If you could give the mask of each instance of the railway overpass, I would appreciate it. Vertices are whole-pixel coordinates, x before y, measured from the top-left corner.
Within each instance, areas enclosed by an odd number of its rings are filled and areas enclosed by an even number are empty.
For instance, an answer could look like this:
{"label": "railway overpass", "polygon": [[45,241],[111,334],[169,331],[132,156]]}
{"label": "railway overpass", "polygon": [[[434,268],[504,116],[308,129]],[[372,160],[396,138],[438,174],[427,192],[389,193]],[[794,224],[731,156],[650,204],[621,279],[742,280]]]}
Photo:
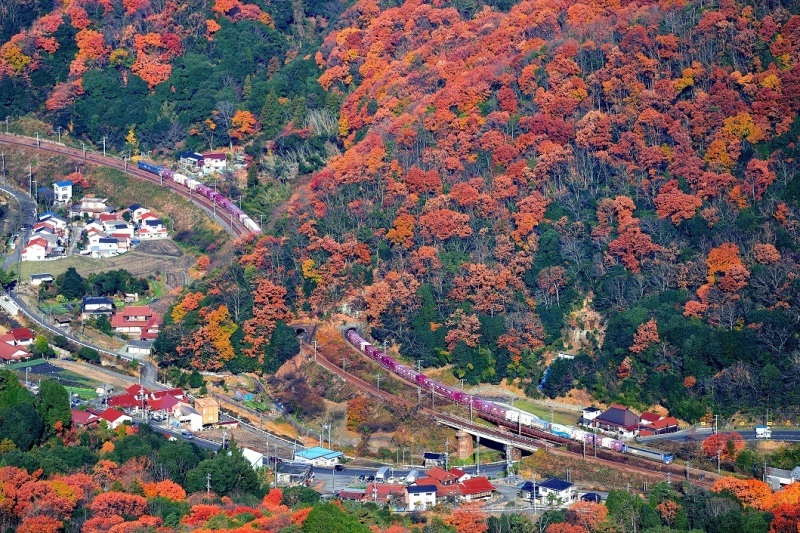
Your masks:
{"label": "railway overpass", "polygon": [[462,418],[447,414],[437,413],[433,413],[432,415],[436,422],[453,428],[470,435],[480,442],[480,440],[495,442],[504,446],[508,452],[509,449],[523,450],[531,453],[536,451],[540,448],[553,447],[552,443],[547,442],[525,436],[516,435],[496,428],[478,424]]}

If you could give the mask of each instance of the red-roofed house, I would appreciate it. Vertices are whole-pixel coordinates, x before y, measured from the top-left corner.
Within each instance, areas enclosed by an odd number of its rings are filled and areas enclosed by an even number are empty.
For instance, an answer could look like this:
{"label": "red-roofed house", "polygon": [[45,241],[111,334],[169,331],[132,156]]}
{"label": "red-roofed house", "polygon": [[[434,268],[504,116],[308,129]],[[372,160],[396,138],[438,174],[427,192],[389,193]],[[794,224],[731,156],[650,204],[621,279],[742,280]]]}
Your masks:
{"label": "red-roofed house", "polygon": [[131,409],[140,408],[142,404],[141,399],[137,399],[133,394],[128,393],[124,393],[119,395],[108,398],[108,405],[111,407],[125,409]]}
{"label": "red-roofed house", "polygon": [[99,414],[100,418],[106,421],[111,429],[115,429],[124,423],[125,421],[132,422],[132,418],[122,412],[115,409],[107,409]]}
{"label": "red-roofed house", "polygon": [[490,483],[486,477],[473,477],[465,480],[459,483],[459,490],[462,498],[467,501],[471,501],[479,499],[483,499],[491,497],[496,488]]}
{"label": "red-roofed house", "polygon": [[389,503],[392,498],[402,502],[405,496],[405,485],[377,483],[371,483],[365,488],[364,496],[362,501],[369,502],[374,502]]}
{"label": "red-roofed house", "polygon": [[437,467],[434,467],[427,471],[426,470],[426,475],[431,478],[435,480],[440,484],[444,486],[447,486],[455,484],[458,482],[458,476],[441,468]]}
{"label": "red-roofed house", "polygon": [[472,477],[471,475],[456,467],[452,467],[447,471],[451,474],[456,477],[457,482],[461,482]]}
{"label": "red-roofed house", "polygon": [[677,432],[679,428],[678,420],[674,417],[669,416],[661,419],[653,423],[649,428],[651,430],[656,434],[660,434]]}
{"label": "red-roofed house", "polygon": [[129,306],[113,316],[111,322],[111,326],[119,333],[123,333],[132,336],[139,340],[152,339],[158,336],[159,329],[161,321],[161,316],[153,311],[147,306]]}
{"label": "red-roofed house", "polygon": [[416,480],[415,485],[434,485],[437,490],[437,496],[441,498],[452,496],[457,496],[460,494],[459,485],[455,483],[444,486],[436,479],[429,477],[421,477]]}
{"label": "red-roofed house", "polygon": [[179,388],[166,389],[168,390],[154,391],[148,394],[152,399],[158,399],[167,396],[171,396],[180,401],[186,401],[186,395],[183,389]]}
{"label": "red-roofed house", "polygon": [[174,397],[169,395],[165,395],[158,399],[151,399],[147,401],[147,408],[153,413],[158,413],[167,416],[180,416],[181,414],[180,408],[181,402]]}
{"label": "red-roofed house", "polygon": [[130,394],[137,396],[141,394],[146,394],[144,395],[150,394],[150,391],[139,384],[132,384],[124,389]]}
{"label": "red-roofed house", "polygon": [[71,414],[72,423],[74,427],[90,427],[94,426],[98,424],[100,419],[98,416],[91,412],[72,409]]}
{"label": "red-roofed house", "polygon": [[52,247],[48,241],[40,237],[32,238],[21,252],[21,260],[26,261],[40,261],[45,259]]}
{"label": "red-roofed house", "polygon": [[118,217],[116,213],[100,213],[98,217],[101,223],[102,222],[108,222],[118,220]]}
{"label": "red-roofed house", "polygon": [[12,334],[15,340],[15,344],[23,346],[27,346],[32,344],[35,340],[35,336],[34,332],[27,328],[23,327],[12,329],[10,333]]}
{"label": "red-roofed house", "polygon": [[31,354],[23,348],[9,344],[6,342],[0,342],[0,360],[6,364],[18,362],[31,358]]}
{"label": "red-roofed house", "polygon": [[661,419],[662,418],[660,415],[650,412],[643,412],[640,416],[640,422],[642,426],[648,426]]}

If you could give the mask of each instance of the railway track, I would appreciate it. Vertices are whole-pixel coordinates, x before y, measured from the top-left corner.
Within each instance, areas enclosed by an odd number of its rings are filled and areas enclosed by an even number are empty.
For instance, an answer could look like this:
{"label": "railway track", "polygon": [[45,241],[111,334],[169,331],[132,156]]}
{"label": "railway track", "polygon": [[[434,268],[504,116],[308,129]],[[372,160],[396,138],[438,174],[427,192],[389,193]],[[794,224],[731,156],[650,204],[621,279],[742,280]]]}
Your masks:
{"label": "railway track", "polygon": [[[657,463],[600,448],[594,449],[588,447],[584,457],[583,444],[550,434],[533,428],[521,427],[521,438],[528,440],[535,440],[550,453],[574,459],[578,457],[588,462],[645,476],[662,481],[669,475],[675,483],[687,478],[691,484],[709,489],[717,479],[724,477],[713,473],[698,469],[690,469],[681,465]],[[351,384],[355,385],[364,392],[388,402],[394,403],[409,401],[377,388],[367,381],[344,370],[324,355],[325,346],[317,345],[314,359],[317,364]],[[421,407],[420,411],[428,415],[463,425],[472,425],[475,429],[485,433],[492,431],[505,440],[514,435],[512,431],[494,430],[486,426],[472,423],[465,419],[426,407]],[[519,430],[516,424],[480,413],[480,417],[508,429]],[[391,374],[393,378],[417,389],[416,383],[412,383],[395,374]],[[306,343],[301,343],[308,353],[313,352],[314,347]],[[361,352],[352,348],[362,356]]]}
{"label": "railway track", "polygon": [[224,230],[236,239],[251,232],[240,221],[232,216],[228,218],[224,216],[224,212],[211,200],[199,194],[194,194],[188,189],[176,183],[143,171],[121,159],[109,156],[105,156],[89,150],[83,150],[52,142],[13,135],[0,134],[0,144],[5,144],[44,151],[66,156],[79,161],[118,169],[138,179],[158,184],[187,199],[202,209],[222,226]]}

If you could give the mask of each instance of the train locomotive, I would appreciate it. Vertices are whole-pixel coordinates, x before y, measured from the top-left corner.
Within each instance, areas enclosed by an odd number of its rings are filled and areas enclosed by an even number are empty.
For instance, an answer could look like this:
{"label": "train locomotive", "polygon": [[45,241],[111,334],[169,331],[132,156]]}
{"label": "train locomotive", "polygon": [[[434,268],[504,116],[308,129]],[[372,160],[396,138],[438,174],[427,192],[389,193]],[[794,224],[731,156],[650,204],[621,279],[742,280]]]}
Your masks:
{"label": "train locomotive", "polygon": [[159,176],[164,179],[177,183],[211,200],[224,211],[237,219],[252,233],[261,233],[261,228],[253,220],[229,199],[207,186],[198,181],[176,172],[164,166],[156,165],[146,161],[140,160],[137,164],[139,169]]}
{"label": "train locomotive", "polygon": [[620,440],[588,432],[583,429],[565,425],[548,423],[532,414],[501,403],[483,399],[448,386],[425,375],[397,361],[375,346],[364,339],[356,330],[351,328],[345,332],[345,339],[360,351],[388,370],[426,390],[430,390],[452,401],[471,408],[475,411],[497,417],[516,424],[548,432],[554,436],[593,445],[663,463],[670,464],[674,458],[673,454],[667,453],[637,445],[629,445]]}

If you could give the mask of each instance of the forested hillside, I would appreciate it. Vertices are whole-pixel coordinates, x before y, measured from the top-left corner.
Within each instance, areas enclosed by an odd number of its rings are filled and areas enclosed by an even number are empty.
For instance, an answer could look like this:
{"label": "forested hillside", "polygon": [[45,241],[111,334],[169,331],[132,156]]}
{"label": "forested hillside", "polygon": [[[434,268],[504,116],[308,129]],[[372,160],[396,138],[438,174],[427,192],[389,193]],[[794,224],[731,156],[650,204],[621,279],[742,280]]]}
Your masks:
{"label": "forested hillside", "polygon": [[797,174],[800,97],[800,16],[796,2],[574,1],[358,1],[346,8],[340,3],[215,1],[212,6],[99,4],[73,0],[65,8],[16,29],[0,51],[0,104],[61,120],[77,137],[113,136],[121,149],[131,128],[147,151],[237,142],[258,158],[248,177],[249,209],[275,205],[255,192],[299,175],[312,174],[309,186],[296,186],[284,214],[261,236],[240,242],[238,262],[213,275],[177,302],[157,346],[164,361],[200,368],[271,371],[293,352],[285,322],[299,316],[326,317],[344,305],[365,317],[372,337],[398,347],[401,355],[429,367],[452,363],[455,374],[470,383],[519,380],[529,394],[538,394],[543,371],[558,350],[579,355],[554,362],[540,391],[555,397],[578,385],[599,399],[639,406],[662,404],[682,419],[697,420],[711,410],[796,409],[800,404],[798,373],[800,185]]}

